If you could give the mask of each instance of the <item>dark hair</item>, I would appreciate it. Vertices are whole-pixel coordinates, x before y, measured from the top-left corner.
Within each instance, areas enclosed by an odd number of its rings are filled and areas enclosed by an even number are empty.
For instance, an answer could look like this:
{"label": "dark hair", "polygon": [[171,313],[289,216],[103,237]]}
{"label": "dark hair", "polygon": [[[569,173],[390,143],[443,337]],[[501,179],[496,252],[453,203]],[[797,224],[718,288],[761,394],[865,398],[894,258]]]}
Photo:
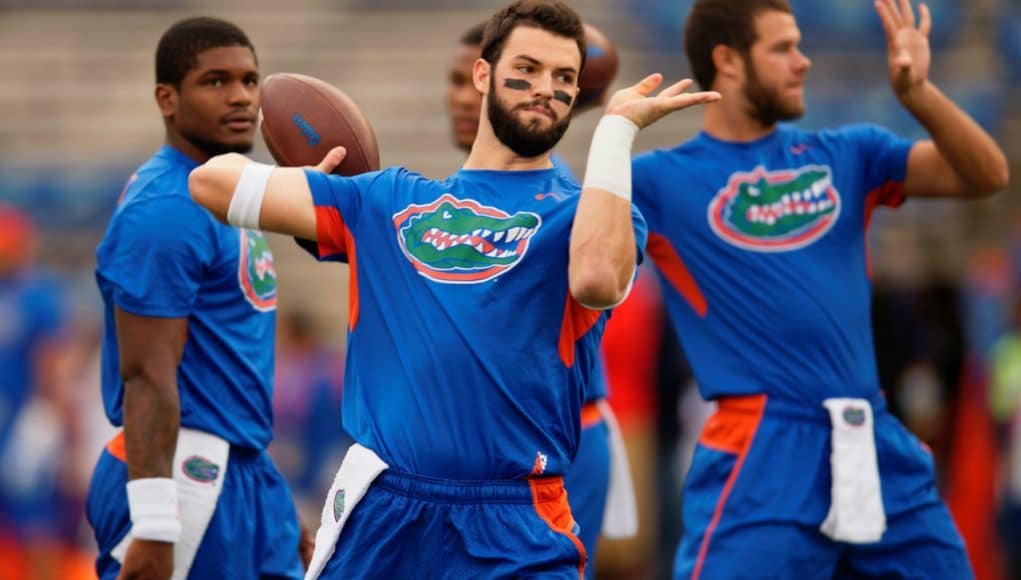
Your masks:
{"label": "dark hair", "polygon": [[470,28],[463,33],[459,40],[459,43],[468,46],[481,46],[487,22],[480,22]]}
{"label": "dark hair", "polygon": [[496,12],[486,24],[481,47],[481,57],[492,65],[498,61],[508,38],[513,30],[519,26],[532,26],[566,38],[574,39],[579,47],[582,69],[584,66],[586,55],[585,33],[581,19],[573,9],[561,0],[519,0]]}
{"label": "dark hair", "polygon": [[787,0],[696,0],[689,11],[685,27],[685,49],[693,76],[703,90],[709,90],[715,79],[717,71],[712,59],[712,52],[715,47],[722,44],[732,48],[746,55],[757,38],[755,20],[759,13],[769,10],[793,13]]}
{"label": "dark hair", "polygon": [[195,17],[182,20],[171,26],[162,36],[156,49],[156,83],[173,85],[179,88],[184,77],[197,63],[199,54],[212,48],[240,46],[249,48],[255,56],[255,50],[245,33],[238,26],[223,20],[206,17]]}

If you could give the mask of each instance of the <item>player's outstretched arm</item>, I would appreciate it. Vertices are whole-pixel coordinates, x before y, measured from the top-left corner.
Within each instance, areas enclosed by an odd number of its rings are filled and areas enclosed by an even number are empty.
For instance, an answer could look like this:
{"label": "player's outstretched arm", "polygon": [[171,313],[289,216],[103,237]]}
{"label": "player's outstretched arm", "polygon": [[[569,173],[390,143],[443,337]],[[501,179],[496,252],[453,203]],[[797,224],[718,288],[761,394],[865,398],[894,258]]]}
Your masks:
{"label": "player's outstretched arm", "polygon": [[[242,155],[233,153],[214,157],[190,173],[189,188],[194,201],[206,208],[222,222],[237,226],[280,233],[310,240],[317,240],[315,210],[310,189],[303,168],[282,168],[255,163]],[[342,146],[332,149],[314,169],[330,173],[343,159],[346,151]]]}
{"label": "player's outstretched arm", "polygon": [[910,0],[875,0],[875,6],[883,25],[888,45],[888,65],[891,85],[899,100],[927,130],[933,140],[916,143],[909,156],[905,189],[905,195],[939,197],[980,197],[1005,189],[1009,180],[1009,170],[1006,157],[992,137],[929,80],[931,53],[928,38],[931,28],[931,13],[924,3],[919,5],[918,26]]}
{"label": "player's outstretched arm", "polygon": [[717,101],[721,96],[715,92],[684,93],[693,82],[685,79],[665,89],[655,96],[649,96],[662,83],[663,77],[657,73],[649,76],[634,86],[618,91],[611,99],[593,137],[583,187],[572,230],[570,246],[569,280],[572,296],[586,306],[599,309],[612,307],[625,298],[636,266],[636,251],[631,206],[631,146],[638,131],[670,113],[694,105]]}

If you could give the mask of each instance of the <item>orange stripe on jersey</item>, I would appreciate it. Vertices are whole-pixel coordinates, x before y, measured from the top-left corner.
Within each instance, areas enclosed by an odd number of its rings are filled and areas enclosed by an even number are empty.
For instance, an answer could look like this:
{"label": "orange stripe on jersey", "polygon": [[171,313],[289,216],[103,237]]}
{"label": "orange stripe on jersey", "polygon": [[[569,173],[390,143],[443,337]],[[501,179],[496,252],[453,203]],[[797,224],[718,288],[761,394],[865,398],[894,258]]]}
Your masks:
{"label": "orange stripe on jersey", "polygon": [[581,427],[584,429],[596,424],[603,420],[601,410],[596,402],[589,402],[582,407],[581,414]]}
{"label": "orange stripe on jersey", "polygon": [[870,279],[872,278],[872,269],[868,239],[868,233],[871,222],[872,215],[875,208],[880,205],[886,205],[892,207],[899,207],[903,202],[905,198],[904,184],[901,182],[888,182],[883,185],[870,191],[866,196],[864,220],[865,230],[865,255],[867,274]]}
{"label": "orange stripe on jersey", "polygon": [[707,301],[698,285],[685,264],[666,237],[659,234],[649,233],[646,251],[662,274],[689,304],[700,317],[705,318],[708,308]]}
{"label": "orange stripe on jersey", "polygon": [[570,367],[575,363],[575,343],[591,329],[602,315],[602,311],[586,308],[574,299],[568,291],[558,348],[560,357],[565,366]]}
{"label": "orange stripe on jersey", "polygon": [[349,303],[348,324],[349,330],[353,331],[358,321],[359,315],[359,301],[357,267],[357,256],[355,240],[349,230],[345,229],[344,237],[349,267]]}
{"label": "orange stripe on jersey", "polygon": [[577,549],[580,555],[578,570],[580,580],[584,580],[584,573],[587,557],[584,546],[579,538],[573,532],[575,521],[571,513],[562,477],[529,479],[533,501],[533,506],[539,516],[552,529],[570,539]]}
{"label": "orange stripe on jersey", "polygon": [[347,254],[346,242],[348,230],[340,213],[336,208],[325,206],[315,206],[318,249],[320,257],[327,257],[338,254]]}
{"label": "orange stripe on jersey", "polygon": [[703,537],[691,580],[698,580],[707,554],[711,537],[721,518],[726,502],[740,472],[764,413],[767,399],[766,394],[736,397],[724,397],[719,400],[718,410],[708,419],[703,429],[699,442],[704,446],[725,452],[737,454],[736,462],[721,492],[712,518]]}
{"label": "orange stripe on jersey", "polygon": [[106,447],[107,451],[113,456],[123,462],[126,462],[126,455],[125,436],[123,431],[121,431],[109,441]]}

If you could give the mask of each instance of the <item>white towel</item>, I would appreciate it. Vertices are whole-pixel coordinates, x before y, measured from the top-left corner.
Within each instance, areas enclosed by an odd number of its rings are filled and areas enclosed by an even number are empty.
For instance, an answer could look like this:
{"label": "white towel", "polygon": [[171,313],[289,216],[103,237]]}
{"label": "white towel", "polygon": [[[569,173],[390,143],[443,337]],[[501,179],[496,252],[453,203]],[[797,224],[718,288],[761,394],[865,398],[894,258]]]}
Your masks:
{"label": "white towel", "polygon": [[835,398],[825,400],[823,404],[829,412],[832,426],[831,451],[832,493],[830,510],[820,529],[826,535],[836,541],[859,544],[879,542],[886,528],[886,520],[883,505],[875,445],[873,409],[867,399]]}
{"label": "white towel", "polygon": [[610,476],[606,507],[602,524],[602,536],[613,539],[634,537],[638,531],[638,516],[628,457],[619,427],[611,408],[605,400],[600,400],[597,404],[609,430],[610,458]]}
{"label": "white towel", "polygon": [[321,524],[316,534],[314,553],[304,580],[316,580],[333,554],[342,529],[357,504],[361,500],[376,477],[389,467],[371,450],[356,443],[348,449],[326,498],[321,516]]}
{"label": "white towel", "polygon": [[[230,444],[220,437],[204,432],[180,427],[174,458],[172,476],[177,485],[179,515],[182,527],[181,539],[174,545],[174,571],[171,580],[182,580],[187,577],[199,546],[215,510],[228,466]],[[110,553],[121,564],[133,536],[129,532],[121,542]]]}

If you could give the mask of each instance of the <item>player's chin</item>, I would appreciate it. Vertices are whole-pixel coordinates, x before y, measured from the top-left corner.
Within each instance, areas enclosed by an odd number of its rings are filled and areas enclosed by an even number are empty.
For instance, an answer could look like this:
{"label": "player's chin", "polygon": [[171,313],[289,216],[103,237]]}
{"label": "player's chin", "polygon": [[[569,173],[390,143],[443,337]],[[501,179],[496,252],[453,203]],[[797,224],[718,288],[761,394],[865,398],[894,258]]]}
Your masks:
{"label": "player's chin", "polygon": [[235,131],[228,131],[221,133],[218,140],[223,147],[233,152],[246,153],[252,149],[254,144],[254,130],[250,131],[239,132]]}

